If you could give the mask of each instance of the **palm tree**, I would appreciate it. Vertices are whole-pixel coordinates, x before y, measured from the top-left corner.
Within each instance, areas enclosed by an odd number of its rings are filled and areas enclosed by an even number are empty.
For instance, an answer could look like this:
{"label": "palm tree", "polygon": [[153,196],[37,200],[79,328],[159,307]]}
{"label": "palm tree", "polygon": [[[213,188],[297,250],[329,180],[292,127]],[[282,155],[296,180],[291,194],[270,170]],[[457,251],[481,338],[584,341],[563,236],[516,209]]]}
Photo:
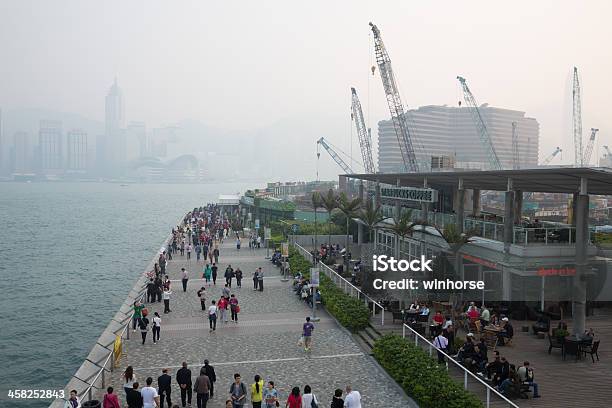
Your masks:
{"label": "palm tree", "polygon": [[396,252],[395,256],[399,259],[400,255],[400,238],[404,238],[412,234],[414,227],[419,224],[412,221],[412,209],[407,209],[402,211],[398,217],[397,213],[393,218],[393,225],[387,228],[389,231],[393,232],[396,236]]}
{"label": "palm tree", "polygon": [[321,206],[327,210],[328,216],[328,244],[331,245],[331,225],[332,221],[331,214],[338,206],[338,202],[337,198],[332,189],[329,189],[326,195],[320,195],[321,201]]}
{"label": "palm tree", "polygon": [[320,193],[316,191],[312,193],[311,198],[311,203],[313,207],[314,211],[315,224],[314,229],[314,233],[315,237],[314,242],[314,251],[318,250],[317,249],[317,243],[318,239],[317,234],[317,210],[320,206],[321,208],[322,201]]}
{"label": "palm tree", "polygon": [[349,247],[349,225],[350,219],[358,216],[358,212],[361,206],[361,199],[358,197],[353,199],[349,199],[345,193],[342,193],[339,198],[338,202],[338,206],[339,210],[343,213],[346,218],[346,243],[345,248],[348,253]]}
{"label": "palm tree", "polygon": [[368,238],[369,242],[372,242],[372,233],[377,224],[378,224],[384,219],[380,205],[374,205],[373,201],[368,199],[362,207],[359,213],[359,219],[367,226],[368,230]]}

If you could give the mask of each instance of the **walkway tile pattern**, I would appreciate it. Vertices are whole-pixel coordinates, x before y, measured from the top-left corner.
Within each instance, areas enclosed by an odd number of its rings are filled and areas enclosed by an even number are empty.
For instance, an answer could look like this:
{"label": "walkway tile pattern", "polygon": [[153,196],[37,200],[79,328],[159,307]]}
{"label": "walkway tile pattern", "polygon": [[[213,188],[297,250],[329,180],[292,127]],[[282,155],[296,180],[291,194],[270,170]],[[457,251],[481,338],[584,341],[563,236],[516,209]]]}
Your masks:
{"label": "walkway tile pattern", "polygon": [[[282,399],[282,406],[293,386],[311,385],[320,402],[321,407],[329,406],[334,389],[343,388],[348,384],[361,392],[364,408],[397,408],[409,406],[408,400],[373,361],[371,357],[364,354],[350,335],[322,310],[316,314],[322,318],[316,325],[312,352],[306,353],[297,346],[305,316],[311,315],[311,311],[290,289],[291,282],[280,282],[278,269],[265,259],[266,249],[254,250],[243,249],[239,252],[229,243],[222,245],[217,286],[207,287],[207,303],[220,297],[224,281],[222,275],[229,262],[234,268],[240,267],[244,274],[242,289],[233,287],[232,292],[238,297],[241,307],[238,324],[218,322],[217,331],[210,334],[205,313],[201,310],[196,291],[205,284],[200,278],[203,263],[197,264],[194,258],[188,262],[184,257],[176,256],[168,265],[167,271],[172,281],[171,313],[163,315],[163,303],[154,303],[146,305],[152,313],[157,310],[162,317],[161,341],[154,345],[149,333],[146,344],[142,346],[139,332],[131,333],[131,339],[125,341],[121,367],[115,370],[111,383],[124,401],[121,374],[126,365],[133,365],[139,383],[143,384],[146,377],[153,376],[155,385],[163,367],[168,367],[173,378],[182,361],[187,361],[194,377],[198,374],[203,360],[208,359],[215,368],[218,380],[215,386],[215,396],[207,406],[213,408],[223,408],[234,373],[239,372],[247,384],[252,383],[255,373],[276,383]],[[251,275],[257,266],[262,266],[266,276],[263,293],[253,291]],[[188,284],[187,292],[183,292],[180,280],[180,267],[188,268],[191,278]],[[177,384],[173,383],[172,402],[180,402],[180,392]]]}

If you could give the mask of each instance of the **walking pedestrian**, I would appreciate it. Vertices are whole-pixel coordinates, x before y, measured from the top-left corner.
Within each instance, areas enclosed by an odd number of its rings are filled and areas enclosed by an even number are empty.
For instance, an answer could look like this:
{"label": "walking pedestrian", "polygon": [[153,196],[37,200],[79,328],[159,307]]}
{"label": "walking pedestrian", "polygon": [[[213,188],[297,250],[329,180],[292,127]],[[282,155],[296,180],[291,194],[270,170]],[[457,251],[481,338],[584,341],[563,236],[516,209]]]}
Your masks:
{"label": "walking pedestrian", "polygon": [[204,243],[203,248],[202,246],[203,259],[206,260],[208,258],[209,248],[207,243]]}
{"label": "walking pedestrian", "polygon": [[142,396],[142,404],[143,408],[157,408],[159,405],[159,396],[156,389],[150,386],[153,384],[153,377],[147,377],[147,386],[141,388],[143,389],[139,391]]}
{"label": "walking pedestrian", "polygon": [[186,406],[186,401],[191,407],[192,395],[192,383],[191,370],[189,370],[186,362],[182,362],[182,368],[178,370],[176,376],[176,380],[179,386],[181,393],[181,403],[183,408],[187,407]]}
{"label": "walking pedestrian", "polygon": [[225,271],[224,276],[226,280],[226,284],[231,288],[232,282],[232,277],[234,276],[234,272],[232,267],[230,266],[232,265],[228,265]]}
{"label": "walking pedestrian", "polygon": [[156,293],[156,287],[153,278],[150,278],[149,282],[147,284],[147,303],[150,303],[155,301]]}
{"label": "walking pedestrian", "polygon": [[305,385],[302,397],[302,405],[303,407],[307,407],[318,406],[318,401],[316,397],[312,392],[310,385]]}
{"label": "walking pedestrian", "polygon": [[228,322],[227,312],[229,303],[228,299],[222,296],[221,296],[217,304],[217,306],[219,310],[219,318],[221,322],[226,323]]}
{"label": "walking pedestrian", "polygon": [[160,302],[162,301],[163,283],[161,277],[157,276],[155,280],[155,297],[157,298],[156,302]]}
{"label": "walking pedestrian", "polygon": [[258,269],[254,269],[256,270],[253,273],[253,278],[252,276],[254,287],[254,291],[257,291],[258,287]]}
{"label": "walking pedestrian", "polygon": [[142,318],[142,310],[145,308],[143,304],[138,300],[134,302],[133,307],[133,313],[132,317],[133,327],[133,333],[134,331],[135,333],[137,324],[140,325],[140,321]]}
{"label": "walking pedestrian", "polygon": [[133,371],[133,367],[131,365],[126,367],[126,369],[123,374],[124,385],[123,386],[125,392],[127,396],[129,390],[133,389],[134,382],[136,382],[136,377]]}
{"label": "walking pedestrian", "polygon": [[229,300],[230,309],[231,313],[231,319],[234,323],[238,323],[238,314],[240,310],[239,303],[238,305],[238,300],[233,293],[231,296]]}
{"label": "walking pedestrian", "polygon": [[200,375],[196,379],[194,386],[194,391],[196,392],[197,404],[198,408],[206,408],[209,397],[210,387],[210,381],[208,377],[205,373],[203,366],[200,371]]}
{"label": "walking pedestrian", "polygon": [[210,381],[210,398],[213,398],[214,394],[214,384],[216,381],[216,374],[213,366],[209,365],[209,360],[205,358],[203,368]]}
{"label": "walking pedestrian", "polygon": [[211,268],[212,272],[212,277],[213,285],[217,286],[216,285],[216,282],[218,270],[218,265],[217,267],[216,263],[213,263]]}
{"label": "walking pedestrian", "polygon": [[211,300],[211,305],[208,310],[209,323],[210,327],[210,332],[212,332],[216,330],[217,313],[217,308],[215,300]]}
{"label": "walking pedestrian", "polygon": [[306,317],[306,321],[303,325],[303,334],[302,332],[304,351],[309,351],[311,347],[312,343],[312,333],[314,329],[314,324],[310,321],[310,317]]}
{"label": "walking pedestrian", "polygon": [[167,260],[166,262],[165,250],[160,255],[158,259],[158,263],[160,267],[160,271],[162,275],[165,274]]}
{"label": "walking pedestrian", "polygon": [[210,286],[210,282],[212,273],[212,269],[209,263],[206,263],[206,264],[203,270],[203,277],[207,285]]}
{"label": "walking pedestrian", "polygon": [[215,247],[213,251],[214,258],[214,262],[217,263],[218,263],[220,253],[219,249],[217,245],[215,245]]}
{"label": "walking pedestrian", "polygon": [[127,390],[126,395],[126,402],[129,408],[143,408],[143,398],[141,393],[139,389],[139,382],[134,382],[132,389]]}
{"label": "walking pedestrian", "polygon": [[200,300],[202,312],[206,310],[205,301],[206,303],[205,292],[205,287],[201,287],[197,294]]}
{"label": "walking pedestrian", "polygon": [[158,342],[160,337],[161,322],[161,318],[158,312],[154,312],[154,317],[152,318],[153,322],[152,330],[153,334],[153,342],[155,345],[157,340]]}
{"label": "walking pedestrian", "polygon": [[192,246],[190,242],[186,247],[187,256],[187,260],[190,260],[191,256],[192,248]]}
{"label": "walking pedestrian", "polygon": [[239,237],[238,237],[236,241],[236,247],[239,252],[241,245],[241,241]]}
{"label": "walking pedestrian", "polygon": [[263,292],[264,275],[263,271],[261,267],[259,267],[257,272],[257,276],[259,289],[260,292]]}
{"label": "walking pedestrian", "polygon": [[164,399],[167,401],[168,408],[172,408],[171,395],[171,385],[172,377],[168,373],[168,368],[164,368],[162,371],[162,375],[158,377],[158,392],[160,400],[160,408],[164,408]]}
{"label": "walking pedestrian", "polygon": [[251,402],[253,408],[261,408],[262,404],[263,396],[264,381],[261,379],[260,375],[255,375],[253,384],[251,384]]}
{"label": "walking pedestrian", "polygon": [[275,385],[273,381],[269,381],[266,389],[264,390],[263,395],[263,399],[265,404],[265,408],[274,408],[277,406],[278,402],[278,392],[275,388]]}
{"label": "walking pedestrian", "polygon": [[247,390],[245,384],[241,382],[241,377],[239,373],[235,373],[234,376],[234,381],[230,387],[230,397],[232,401],[232,408],[242,408],[244,405],[246,400]]}
{"label": "walking pedestrian", "polygon": [[336,389],[333,396],[331,404],[331,408],[344,408],[344,401],[342,398],[343,391],[340,389]]}
{"label": "walking pedestrian", "polygon": [[352,390],[352,389],[351,385],[347,385],[346,388],[346,395],[344,403],[344,407],[347,408],[361,408],[361,396],[359,392],[355,390]]}
{"label": "walking pedestrian", "polygon": [[230,295],[230,289],[228,285],[229,284],[225,284],[224,288],[222,290],[222,294],[225,298],[229,299]]}
{"label": "walking pedestrian", "polygon": [[149,321],[147,317],[143,316],[140,320],[139,327],[141,334],[142,339],[142,343],[144,346],[148,330],[148,326],[150,322]]}
{"label": "walking pedestrian", "polygon": [[185,250],[185,242],[184,237],[180,245],[180,252],[181,256],[184,256]]}
{"label": "walking pedestrian", "polygon": [[169,288],[165,288],[163,293],[164,307],[164,313],[166,314],[171,312],[169,304],[170,300],[170,296],[172,292],[171,292]]}
{"label": "walking pedestrian", "polygon": [[237,287],[240,288],[241,288],[241,281],[243,277],[243,274],[240,268],[237,268],[234,273],[235,277],[236,277]]}
{"label": "walking pedestrian", "polygon": [[197,262],[199,262],[201,257],[202,248],[200,242],[198,242],[195,247],[196,257]]}
{"label": "walking pedestrian", "polygon": [[107,393],[105,394],[104,395],[103,399],[102,408],[120,408],[119,400],[118,399],[117,395],[113,393],[114,388],[109,386],[107,389]]}
{"label": "walking pedestrian", "polygon": [[182,275],[182,280],[183,292],[186,292],[187,289],[188,277],[189,279],[188,272],[184,267],[182,269],[181,267]]}
{"label": "walking pedestrian", "polygon": [[286,403],[286,404],[285,408],[303,408],[302,401],[302,396],[301,398],[299,387],[293,387],[291,392]]}

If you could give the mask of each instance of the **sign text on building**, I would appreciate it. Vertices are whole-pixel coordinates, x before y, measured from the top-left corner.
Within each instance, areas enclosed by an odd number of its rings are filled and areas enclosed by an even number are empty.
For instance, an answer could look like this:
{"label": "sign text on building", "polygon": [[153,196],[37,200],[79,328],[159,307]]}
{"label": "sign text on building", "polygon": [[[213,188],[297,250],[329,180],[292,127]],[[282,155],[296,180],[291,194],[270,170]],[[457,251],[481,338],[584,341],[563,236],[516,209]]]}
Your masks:
{"label": "sign text on building", "polygon": [[437,190],[427,188],[405,187],[397,187],[390,186],[386,187],[381,187],[380,192],[382,198],[416,201],[423,202],[433,202],[437,201]]}

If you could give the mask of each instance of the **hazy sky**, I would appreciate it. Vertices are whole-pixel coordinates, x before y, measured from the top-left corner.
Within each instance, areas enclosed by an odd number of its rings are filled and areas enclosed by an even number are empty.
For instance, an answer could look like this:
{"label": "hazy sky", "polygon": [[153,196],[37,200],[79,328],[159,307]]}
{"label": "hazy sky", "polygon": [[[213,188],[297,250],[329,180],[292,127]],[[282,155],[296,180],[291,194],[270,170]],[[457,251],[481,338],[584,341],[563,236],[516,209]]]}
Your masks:
{"label": "hazy sky", "polygon": [[409,107],[431,104],[456,104],[461,95],[455,76],[464,75],[480,103],[523,110],[541,122],[541,157],[560,145],[564,148],[563,161],[573,161],[570,129],[569,82],[572,66],[579,66],[583,87],[583,114],[585,134],[593,126],[601,128],[598,146],[612,142],[612,79],[612,2],[608,1],[367,1],[126,1],[43,1],[1,0],[0,5],[0,108],[33,107],[79,113],[94,119],[103,119],[104,97],[116,74],[125,94],[127,120],[145,120],[150,127],[187,118],[199,119],[213,127],[243,129],[265,126],[290,117],[346,121],[345,135],[329,135],[329,139],[348,147],[349,132],[350,86],[358,88],[369,127],[389,116],[379,77],[369,73],[374,58],[368,21],[377,23],[389,50],[405,104]]}

